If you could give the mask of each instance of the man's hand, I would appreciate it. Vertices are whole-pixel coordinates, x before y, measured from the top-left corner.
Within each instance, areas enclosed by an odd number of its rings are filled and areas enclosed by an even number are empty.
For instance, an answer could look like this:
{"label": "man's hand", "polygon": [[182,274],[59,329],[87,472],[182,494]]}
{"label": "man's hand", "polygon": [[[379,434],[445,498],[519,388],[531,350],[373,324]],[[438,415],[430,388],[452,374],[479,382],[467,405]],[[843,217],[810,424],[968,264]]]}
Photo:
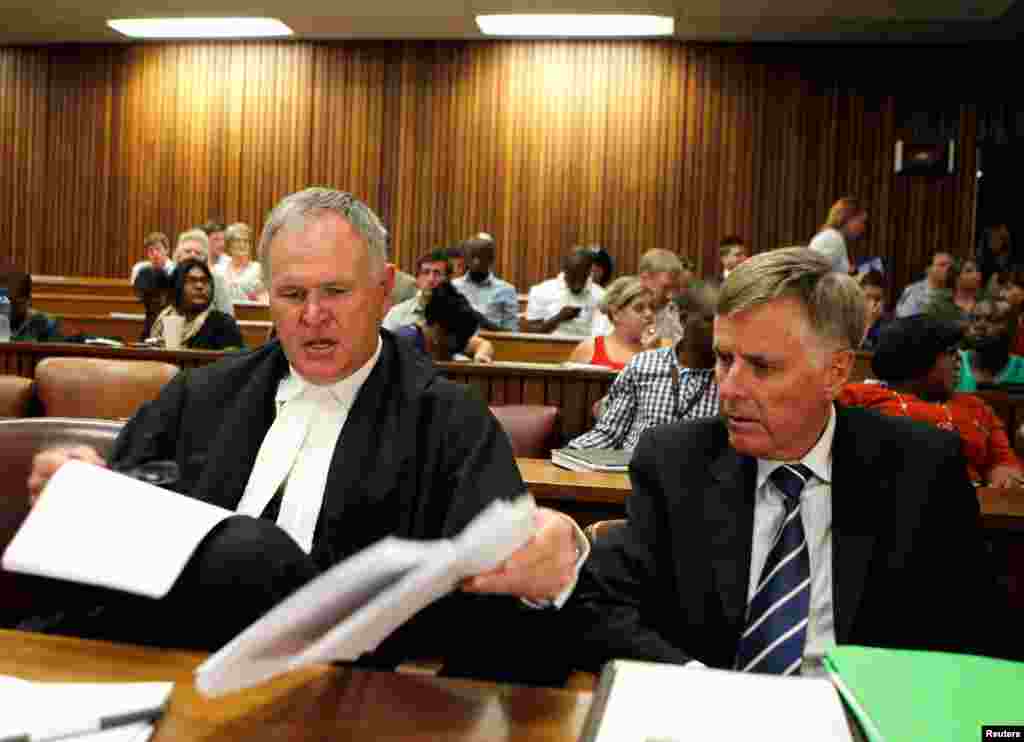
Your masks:
{"label": "man's hand", "polygon": [[990,471],[989,478],[989,486],[996,488],[1006,488],[1021,487],[1024,483],[1024,478],[1021,471],[1011,466],[1002,465],[995,467]]}
{"label": "man's hand", "polygon": [[574,527],[568,516],[546,508],[539,508],[537,512],[538,529],[533,538],[509,557],[502,565],[491,571],[465,580],[461,586],[466,591],[480,593],[498,593],[509,594],[535,602],[550,600],[558,596],[573,580],[578,553]]}
{"label": "man's hand", "polygon": [[554,317],[559,323],[562,322],[574,319],[579,316],[583,308],[579,306],[563,306]]}
{"label": "man's hand", "polygon": [[106,461],[91,446],[79,445],[81,446],[59,447],[45,450],[35,455],[32,470],[29,477],[28,484],[30,499],[30,504],[34,506],[39,496],[49,480],[63,464],[72,459],[79,460],[100,466],[106,467]]}

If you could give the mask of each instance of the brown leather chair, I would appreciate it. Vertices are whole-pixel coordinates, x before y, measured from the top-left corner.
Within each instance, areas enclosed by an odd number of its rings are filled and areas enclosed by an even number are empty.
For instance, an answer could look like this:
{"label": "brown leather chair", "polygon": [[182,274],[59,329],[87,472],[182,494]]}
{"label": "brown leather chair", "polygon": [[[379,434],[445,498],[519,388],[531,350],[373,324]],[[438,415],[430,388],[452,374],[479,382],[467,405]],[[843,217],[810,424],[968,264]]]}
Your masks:
{"label": "brown leather chair", "polygon": [[179,369],[176,365],[154,361],[139,361],[91,358],[51,357],[40,361],[35,371],[36,391],[44,416],[113,419],[113,420],[130,418],[142,404],[156,398],[163,386],[177,374]]}
{"label": "brown leather chair", "polygon": [[[109,454],[123,423],[106,420],[44,417],[0,420],[0,469],[5,479],[4,487],[0,489],[0,551],[4,550],[29,511],[27,482],[34,455],[47,448],[64,445],[90,445],[106,458]],[[31,579],[0,571],[0,626],[12,626],[25,613],[30,603],[30,593],[24,586],[31,583]]]}
{"label": "brown leather chair", "polygon": [[0,375],[0,418],[15,418],[26,417],[29,413],[34,390],[34,381],[29,378],[11,375]]}
{"label": "brown leather chair", "polygon": [[549,458],[551,449],[560,446],[560,411],[558,407],[552,406],[512,404],[513,405],[491,406],[491,410],[511,440],[514,454],[517,458]]}

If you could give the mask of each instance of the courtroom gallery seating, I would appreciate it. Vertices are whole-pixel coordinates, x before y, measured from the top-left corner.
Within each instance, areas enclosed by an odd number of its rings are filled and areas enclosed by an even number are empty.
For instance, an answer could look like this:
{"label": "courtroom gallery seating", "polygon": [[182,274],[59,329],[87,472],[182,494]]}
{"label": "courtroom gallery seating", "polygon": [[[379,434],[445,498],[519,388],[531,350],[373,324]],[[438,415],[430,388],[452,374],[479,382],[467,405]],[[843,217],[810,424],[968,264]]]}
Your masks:
{"label": "courtroom gallery seating", "polygon": [[45,416],[115,419],[130,418],[143,403],[155,399],[164,385],[179,372],[177,365],[156,361],[121,360],[94,358],[50,357],[39,362],[35,370],[36,392]]}
{"label": "courtroom gallery seating", "polygon": [[30,412],[34,389],[34,383],[32,379],[14,375],[0,375],[0,418],[17,418],[27,416]]}
{"label": "courtroom gallery seating", "polygon": [[551,449],[560,446],[560,413],[558,407],[543,405],[512,404],[489,407],[509,437],[516,457],[527,458],[549,458]]}
{"label": "courtroom gallery seating", "polygon": [[[4,477],[4,486],[0,490],[0,552],[6,547],[29,510],[27,481],[35,454],[47,448],[66,445],[90,445],[104,457],[108,456],[122,424],[105,420],[36,417],[7,420],[0,420],[0,470]],[[25,586],[31,584],[32,579],[0,571],[0,626],[13,626],[29,606],[29,591]]]}

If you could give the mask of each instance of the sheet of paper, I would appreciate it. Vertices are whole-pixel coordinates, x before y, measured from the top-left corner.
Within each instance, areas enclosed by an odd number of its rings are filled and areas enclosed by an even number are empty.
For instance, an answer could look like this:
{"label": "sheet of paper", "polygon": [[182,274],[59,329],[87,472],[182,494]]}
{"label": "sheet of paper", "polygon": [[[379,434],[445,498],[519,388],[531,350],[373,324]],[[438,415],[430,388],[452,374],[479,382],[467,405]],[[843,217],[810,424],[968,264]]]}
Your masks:
{"label": "sheet of paper", "polygon": [[827,679],[819,678],[784,677],[631,661],[615,661],[615,674],[596,736],[596,742],[612,742],[656,740],[663,742],[718,739],[785,740],[789,742],[851,742],[852,738],[839,696]]}
{"label": "sheet of paper", "polygon": [[48,483],[42,495],[5,551],[2,564],[5,569],[106,587],[158,598],[167,593],[202,539],[217,523],[232,515],[231,511],[176,494],[103,468],[77,461],[70,461],[61,467]]}
{"label": "sheet of paper", "polygon": [[[0,737],[30,733],[44,735],[48,729],[86,727],[100,718],[165,706],[173,689],[173,682],[118,683],[114,682],[34,682],[10,676],[0,676]],[[76,736],[75,739],[91,742],[145,742],[152,732],[153,725],[147,722],[140,722],[102,731]]]}
{"label": "sheet of paper", "polygon": [[288,597],[196,669],[196,686],[203,694],[214,696],[249,687],[281,673],[317,662],[355,659],[378,646],[393,631],[421,609],[453,589],[462,578],[494,568],[534,534],[536,505],[528,495],[511,502],[492,502],[456,539],[418,542],[388,537],[342,562]]}

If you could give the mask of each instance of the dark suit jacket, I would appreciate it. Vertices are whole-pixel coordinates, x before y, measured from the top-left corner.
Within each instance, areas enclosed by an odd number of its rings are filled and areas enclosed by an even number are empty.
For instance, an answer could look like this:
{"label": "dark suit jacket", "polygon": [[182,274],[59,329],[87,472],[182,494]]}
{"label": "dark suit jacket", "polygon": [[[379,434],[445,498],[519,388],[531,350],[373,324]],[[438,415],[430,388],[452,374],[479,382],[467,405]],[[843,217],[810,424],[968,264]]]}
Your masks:
{"label": "dark suit jacket", "polygon": [[[388,535],[412,539],[433,539],[454,536],[493,499],[514,497],[525,491],[507,436],[484,403],[461,386],[441,377],[431,362],[384,331],[381,356],[351,408],[331,464],[311,557],[321,571]],[[238,354],[210,366],[184,371],[167,385],[157,400],[144,406],[123,429],[111,458],[111,466],[123,469],[156,460],[175,460],[182,475],[177,489],[186,495],[233,510],[241,499],[259,449],[275,414],[275,392],[289,365],[277,341],[251,352]],[[549,611],[533,611],[509,596],[481,596],[457,592],[424,610],[383,644],[366,663],[385,668],[412,657],[446,658],[449,673],[541,682],[540,667],[518,662],[510,642],[497,641],[510,621],[523,630],[550,621]],[[132,632],[131,611],[108,610],[98,631]],[[194,637],[186,644],[204,646],[202,606],[194,606]],[[77,626],[61,633],[84,633]]]}
{"label": "dark suit jacket", "polygon": [[[978,521],[979,509],[957,436],[901,418],[886,418],[865,410],[837,408],[832,475],[833,608],[837,643],[987,653],[1005,651],[991,631],[1001,619],[993,602]],[[713,667],[731,668],[744,621],[750,573],[757,462],[732,450],[723,420],[716,418],[656,427],[642,437],[631,464],[633,492],[627,502],[630,523],[594,549],[572,603],[573,616],[584,628],[576,665],[594,668],[614,656],[682,663],[694,658]]]}

